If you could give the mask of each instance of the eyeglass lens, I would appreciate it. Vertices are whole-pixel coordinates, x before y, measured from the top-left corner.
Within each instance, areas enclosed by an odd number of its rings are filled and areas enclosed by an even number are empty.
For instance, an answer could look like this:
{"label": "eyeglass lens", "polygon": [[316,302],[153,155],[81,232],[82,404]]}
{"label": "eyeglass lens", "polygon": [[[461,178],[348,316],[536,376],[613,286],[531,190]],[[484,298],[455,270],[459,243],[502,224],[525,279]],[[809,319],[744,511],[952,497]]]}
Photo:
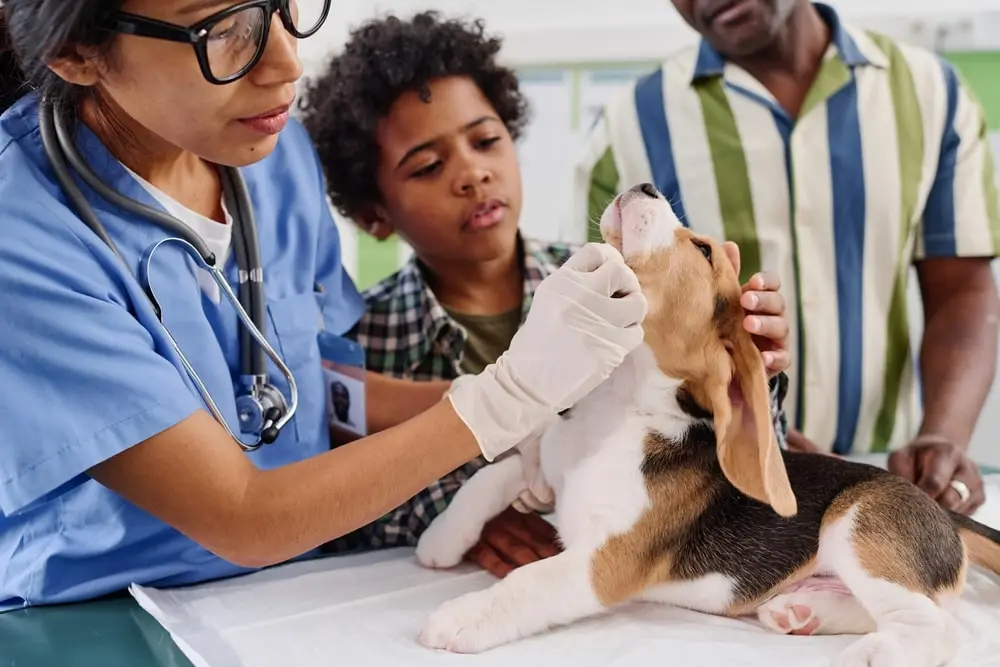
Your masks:
{"label": "eyeglass lens", "polygon": [[[210,68],[213,76],[219,79],[224,80],[237,74],[250,63],[268,37],[264,34],[265,9],[260,6],[246,8],[223,19],[214,25],[207,37],[206,49]],[[302,33],[310,33],[322,19],[323,2],[316,0],[290,0],[289,5],[290,14],[296,30]],[[273,20],[279,20],[276,15]]]}

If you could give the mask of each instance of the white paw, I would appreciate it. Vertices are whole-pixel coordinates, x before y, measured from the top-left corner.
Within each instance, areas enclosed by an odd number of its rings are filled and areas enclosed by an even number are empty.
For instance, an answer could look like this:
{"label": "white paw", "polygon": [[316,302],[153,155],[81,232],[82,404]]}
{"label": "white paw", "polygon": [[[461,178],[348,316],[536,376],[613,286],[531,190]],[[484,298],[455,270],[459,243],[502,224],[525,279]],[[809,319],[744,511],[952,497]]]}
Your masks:
{"label": "white paw", "polygon": [[511,641],[517,637],[517,628],[506,627],[501,617],[503,607],[495,604],[495,596],[491,588],[464,595],[441,605],[427,620],[418,640],[425,647],[450,651],[458,653],[477,653]]}
{"label": "white paw", "polygon": [[812,635],[817,631],[820,625],[820,619],[810,603],[810,598],[815,600],[815,595],[810,593],[791,593],[778,595],[766,602],[757,609],[758,620],[767,628],[779,634],[804,635]]}
{"label": "white paw", "polygon": [[834,667],[919,667],[923,662],[914,662],[912,654],[907,652],[894,634],[885,632],[876,632],[864,636],[850,645],[839,654],[834,663]]}
{"label": "white paw", "polygon": [[463,531],[455,531],[448,521],[442,521],[445,515],[441,515],[426,529],[419,539],[415,552],[418,562],[426,568],[449,568],[458,565],[471,547],[475,545],[479,538],[481,532]]}

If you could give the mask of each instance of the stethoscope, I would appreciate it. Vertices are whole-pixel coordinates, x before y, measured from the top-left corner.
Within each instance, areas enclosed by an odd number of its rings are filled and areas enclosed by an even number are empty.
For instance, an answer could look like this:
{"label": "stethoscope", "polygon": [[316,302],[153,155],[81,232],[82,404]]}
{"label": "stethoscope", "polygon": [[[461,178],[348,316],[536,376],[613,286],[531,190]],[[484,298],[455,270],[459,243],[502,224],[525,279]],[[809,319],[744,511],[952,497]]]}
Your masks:
{"label": "stethoscope", "polygon": [[[149,300],[171,345],[213,416],[245,451],[253,451],[276,440],[281,430],[294,416],[298,403],[297,385],[291,372],[269,343],[262,332],[266,325],[263,274],[252,204],[241,174],[234,168],[220,169],[224,197],[233,220],[234,255],[238,265],[239,297],[234,294],[214,256],[196,233],[174,217],[119,194],[102,182],[81,156],[75,145],[71,126],[76,117],[67,109],[43,98],[39,107],[41,136],[46,154],[64,191],[81,218],[124,263],[124,259],[70,174],[70,165],[90,187],[107,200],[129,211],[155,222],[174,235],[153,243],[142,255],[137,278]],[[243,325],[240,332],[241,370],[241,388],[237,393],[237,412],[242,434],[255,434],[255,442],[248,444],[233,432],[199,376],[163,322],[161,309],[151,285],[149,274],[150,261],[155,251],[169,243],[180,245],[211,276],[235,309]],[[288,381],[289,400],[268,380],[266,357],[270,358]]]}

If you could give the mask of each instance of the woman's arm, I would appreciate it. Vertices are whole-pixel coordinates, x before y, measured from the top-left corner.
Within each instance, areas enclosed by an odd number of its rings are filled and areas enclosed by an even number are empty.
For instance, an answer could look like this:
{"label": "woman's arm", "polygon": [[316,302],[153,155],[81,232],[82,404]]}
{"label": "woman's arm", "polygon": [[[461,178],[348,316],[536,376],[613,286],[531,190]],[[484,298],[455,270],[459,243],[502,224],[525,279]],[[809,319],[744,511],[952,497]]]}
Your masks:
{"label": "woman's arm", "polygon": [[397,425],[426,411],[440,401],[450,386],[451,381],[430,381],[426,382],[400,379],[369,371],[365,377],[365,398],[368,433],[377,433]]}
{"label": "woman's arm", "polygon": [[89,473],[99,482],[164,521],[220,557],[245,567],[262,567],[286,561],[378,518],[445,474],[481,453],[475,438],[448,402],[441,400],[406,424],[343,446],[307,460],[271,470],[258,470],[208,413],[200,411],[184,421],[94,467]]}
{"label": "woman's arm", "polygon": [[531,312],[512,344],[496,364],[457,387],[450,396],[407,422],[297,463],[260,471],[212,418],[202,410],[88,469],[94,479],[225,559],[244,566],[265,566],[285,561],[370,522],[481,452],[490,461],[544,426],[602,382],[642,340],[641,322],[647,309],[636,278],[619,254],[606,246],[588,245],[539,285]]}

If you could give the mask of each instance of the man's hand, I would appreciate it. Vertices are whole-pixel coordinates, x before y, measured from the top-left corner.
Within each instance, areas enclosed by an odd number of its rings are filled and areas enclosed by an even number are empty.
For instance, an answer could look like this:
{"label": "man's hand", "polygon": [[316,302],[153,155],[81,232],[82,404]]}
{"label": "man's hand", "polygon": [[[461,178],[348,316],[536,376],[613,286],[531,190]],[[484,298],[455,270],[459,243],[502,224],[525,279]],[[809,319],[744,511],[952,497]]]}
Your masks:
{"label": "man's hand", "polygon": [[[789,328],[785,313],[785,300],[779,291],[781,284],[778,276],[770,272],[761,272],[753,275],[743,287],[741,303],[748,314],[744,319],[744,328],[753,335],[753,340],[762,353],[763,360],[769,377],[773,377],[790,367],[790,354],[788,348],[788,338]],[[738,246],[732,242],[725,242],[723,248],[738,274],[741,266]]]}
{"label": "man's hand", "polygon": [[468,553],[466,558],[498,577],[503,578],[512,570],[526,564],[556,555],[561,551],[557,543],[556,532],[552,525],[533,512],[525,514],[509,508],[485,525],[480,540]]}
{"label": "man's hand", "polygon": [[[982,479],[977,466],[961,447],[944,439],[927,436],[919,436],[907,446],[890,454],[888,461],[888,469],[914,483],[932,498],[947,509],[967,515],[974,513],[985,501]],[[968,488],[968,499],[963,499],[959,491],[950,484],[954,481],[960,489]]]}

